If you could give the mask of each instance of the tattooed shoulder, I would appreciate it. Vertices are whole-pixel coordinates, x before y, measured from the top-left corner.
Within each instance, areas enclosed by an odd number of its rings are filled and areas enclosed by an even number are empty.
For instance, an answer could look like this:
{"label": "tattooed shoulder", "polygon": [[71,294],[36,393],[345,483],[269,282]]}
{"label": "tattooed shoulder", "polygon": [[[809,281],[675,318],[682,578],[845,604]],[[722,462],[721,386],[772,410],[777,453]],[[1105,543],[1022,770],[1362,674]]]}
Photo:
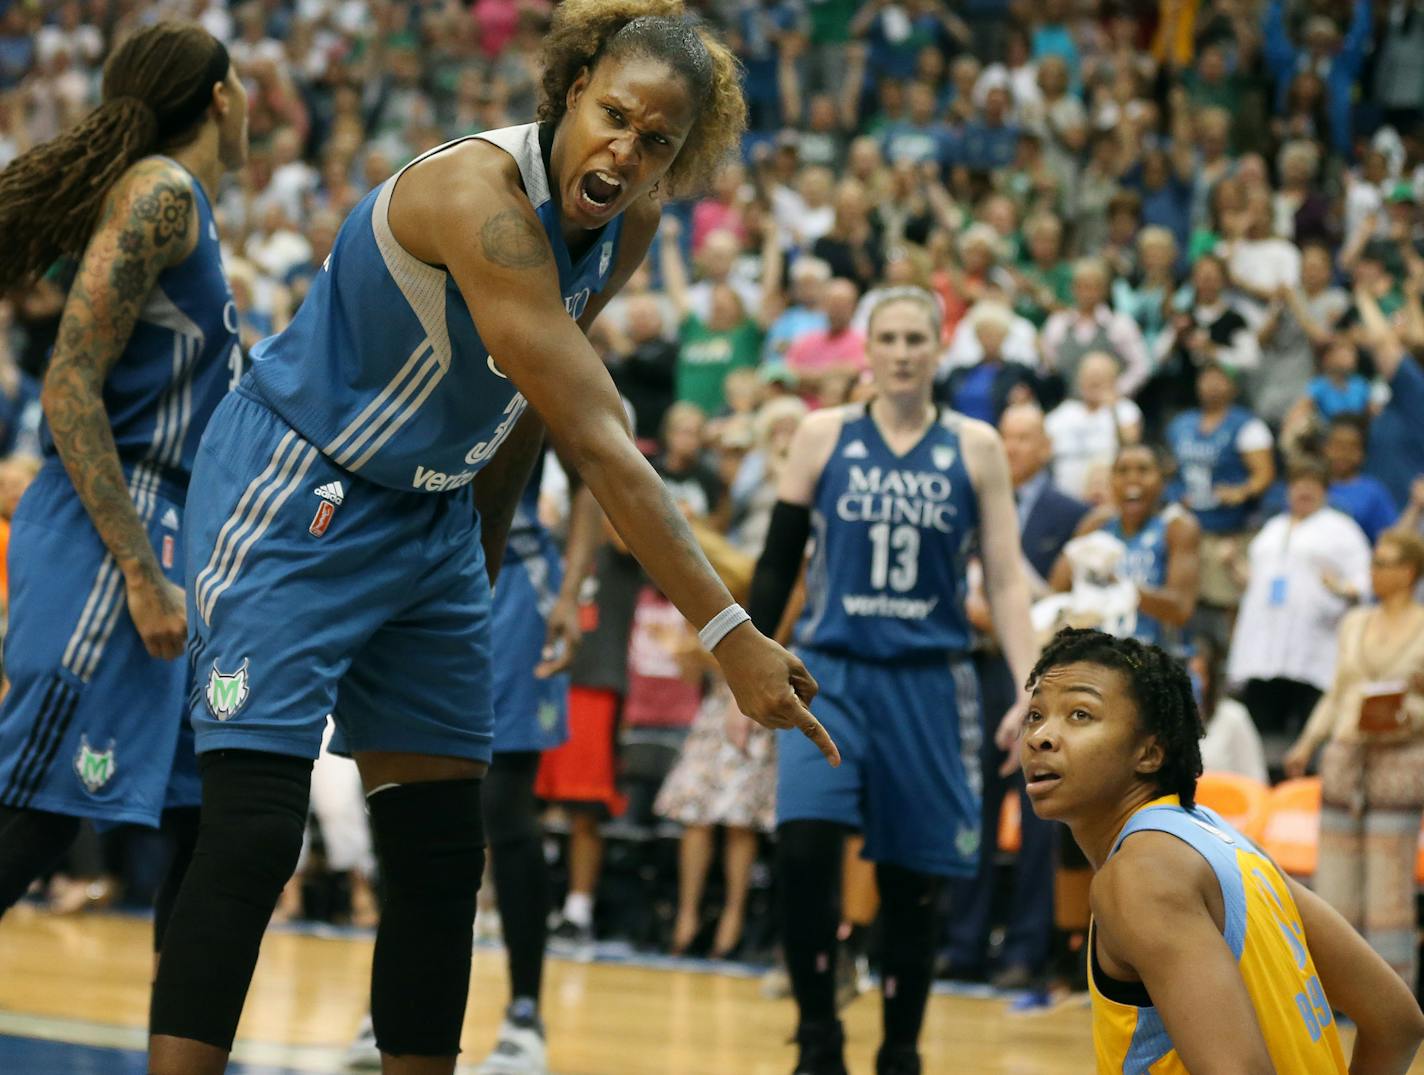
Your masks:
{"label": "tattooed shoulder", "polygon": [[149,159],[134,167],[115,192],[100,230],[110,230],[112,244],[108,277],[116,296],[126,304],[144,299],[159,272],[187,257],[196,241],[197,214],[190,178],[167,161]]}
{"label": "tattooed shoulder", "polygon": [[519,209],[507,208],[494,214],[487,219],[480,229],[481,246],[485,257],[492,262],[506,268],[525,269],[537,267],[551,261],[551,250],[545,233]]}

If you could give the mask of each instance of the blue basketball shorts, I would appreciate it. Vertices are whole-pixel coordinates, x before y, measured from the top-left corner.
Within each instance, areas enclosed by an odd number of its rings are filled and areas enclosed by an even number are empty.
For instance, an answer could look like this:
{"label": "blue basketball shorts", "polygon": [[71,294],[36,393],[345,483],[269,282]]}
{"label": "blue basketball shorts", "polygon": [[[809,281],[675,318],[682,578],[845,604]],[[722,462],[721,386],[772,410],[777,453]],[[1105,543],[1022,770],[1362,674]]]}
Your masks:
{"label": "blue basketball shorts", "polygon": [[843,760],[839,768],[829,767],[818,749],[797,730],[778,732],[778,823],[795,820],[827,820],[857,829],[865,835],[864,858],[928,874],[953,877],[972,877],[977,869],[980,838],[980,747],[982,736],[978,682],[968,659],[894,663],[862,661],[813,649],[797,652],[821,687],[812,709],[837,744]]}
{"label": "blue basketball shorts", "polygon": [[[11,601],[3,662],[12,687],[0,708],[0,804],[91,818],[103,824],[134,823],[156,826],[166,806],[196,806],[201,799],[192,736],[185,720],[188,666],[182,658],[166,661],[149,657],[129,615],[123,577],[100,539],[61,464],[51,460],[24,494],[12,520],[8,559]],[[130,491],[165,576],[174,584],[183,584],[184,490],[145,463],[125,469]]]}
{"label": "blue basketball shorts", "polygon": [[247,389],[239,387],[216,410],[197,453],[188,506],[187,595],[193,686],[189,702],[198,751],[242,749],[316,758],[328,713],[335,719],[332,752],[395,751],[489,760],[492,737],[489,587],[471,487],[440,494],[409,493],[372,483],[333,464]]}
{"label": "blue basketball shorts", "polygon": [[[567,700],[569,680],[565,674],[539,680],[533,671],[540,662],[547,631],[547,616],[557,596],[562,577],[558,553],[551,547],[531,548],[526,555],[516,551],[513,537],[496,584],[493,600],[493,669],[494,751],[500,753],[549,750],[568,740]],[[530,544],[545,545],[536,538]]]}

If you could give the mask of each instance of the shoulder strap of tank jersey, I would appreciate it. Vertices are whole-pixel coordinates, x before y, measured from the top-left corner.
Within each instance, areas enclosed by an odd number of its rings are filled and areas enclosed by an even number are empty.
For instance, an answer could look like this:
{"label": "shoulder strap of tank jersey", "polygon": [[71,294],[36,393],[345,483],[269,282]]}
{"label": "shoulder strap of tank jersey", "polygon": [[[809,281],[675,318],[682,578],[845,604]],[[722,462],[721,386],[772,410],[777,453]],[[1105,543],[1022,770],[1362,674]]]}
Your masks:
{"label": "shoulder strap of tank jersey", "polygon": [[186,168],[181,162],[164,154],[153,154],[152,156],[173,165],[182,171],[187,177],[191,186],[195,191],[200,210],[206,209],[210,210],[210,202],[202,184],[193,173]]}
{"label": "shoulder strap of tank jersey", "polygon": [[1130,818],[1115,842],[1109,857],[1117,852],[1126,838],[1136,832],[1159,831],[1176,837],[1191,847],[1207,861],[1216,876],[1224,902],[1225,918],[1223,935],[1234,956],[1239,959],[1244,948],[1246,921],[1246,899],[1242,873],[1236,857],[1237,850],[1255,850],[1217,816],[1199,808],[1190,811],[1178,805],[1154,805],[1140,810]]}
{"label": "shoulder strap of tank jersey", "polygon": [[549,201],[550,195],[547,173],[539,136],[539,125],[534,122],[521,125],[497,129],[472,136],[495,145],[513,157],[519,169],[526,193],[535,211]]}

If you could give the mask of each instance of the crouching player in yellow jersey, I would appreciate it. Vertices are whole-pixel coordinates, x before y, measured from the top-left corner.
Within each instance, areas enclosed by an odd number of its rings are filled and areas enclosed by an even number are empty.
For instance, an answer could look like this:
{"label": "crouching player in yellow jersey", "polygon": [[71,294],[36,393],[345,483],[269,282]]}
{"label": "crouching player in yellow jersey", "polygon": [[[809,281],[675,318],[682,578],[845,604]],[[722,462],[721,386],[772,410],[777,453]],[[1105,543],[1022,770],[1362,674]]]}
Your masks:
{"label": "crouching player in yellow jersey", "polygon": [[[1038,816],[1065,821],[1096,871],[1090,893],[1093,922],[1089,938],[1093,1033],[1098,1072],[1128,1075],[1336,1075],[1406,1073],[1424,1035],[1424,1014],[1402,980],[1331,907],[1280,871],[1270,859],[1212,811],[1194,804],[1202,730],[1190,681],[1183,667],[1158,648],[1088,630],[1066,630],[1053,639],[1033,671],[1020,751],[1028,793]],[[1346,1065],[1332,1008],[1347,1015],[1358,1027],[1353,1059]]]}

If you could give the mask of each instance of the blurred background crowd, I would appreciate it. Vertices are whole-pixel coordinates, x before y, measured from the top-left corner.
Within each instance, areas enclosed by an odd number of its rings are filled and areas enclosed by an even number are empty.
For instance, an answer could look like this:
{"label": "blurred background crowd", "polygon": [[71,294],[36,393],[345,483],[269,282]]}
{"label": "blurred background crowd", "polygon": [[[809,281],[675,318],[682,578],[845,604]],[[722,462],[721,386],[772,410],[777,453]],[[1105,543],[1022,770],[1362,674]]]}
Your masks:
{"label": "blurred background crowd", "polygon": [[[670,205],[650,258],[591,332],[632,412],[636,433],[730,582],[750,578],[790,436],[807,410],[864,397],[866,312],[879,288],[914,283],[938,295],[946,316],[937,394],[943,405],[1000,427],[1006,441],[1042,630],[1068,619],[1136,631],[1133,609],[1152,615],[1162,641],[1193,661],[1208,730],[1207,768],[1277,781],[1323,768],[1327,825],[1319,873],[1338,905],[1413,974],[1416,887],[1375,866],[1361,841],[1376,817],[1413,817],[1410,848],[1424,807],[1424,611],[1414,600],[1424,567],[1424,304],[1424,1],[1408,0],[688,0],[741,57],[751,120],[741,159],[726,163],[703,198]],[[549,5],[538,0],[70,0],[0,4],[0,165],[79,118],[95,101],[104,56],[125,29],[165,14],[192,17],[226,42],[250,93],[251,162],[220,196],[218,218],[244,346],[284,328],[356,200],[414,156],[451,138],[533,119]],[[550,783],[551,854],[570,864],[564,939],[613,939],[680,952],[766,955],[773,879],[765,865],[775,787],[770,740],[732,741],[720,720],[725,703],[679,619],[610,540],[585,588],[588,637],[572,686],[610,697],[619,717],[617,763],[596,787]],[[1015,986],[1044,980],[1054,948],[1081,929],[1071,868],[1056,838],[1033,837],[1024,821],[1016,894],[993,839],[980,878],[958,886],[945,942],[945,974]],[[60,265],[31,291],[0,297],[0,515],[7,518],[35,467],[38,387],[68,283]],[[314,849],[283,913],[370,921],[369,851],[335,822],[314,828]],[[151,835],[121,830],[93,840],[50,891],[57,910],[152,897]],[[874,895],[847,865],[847,937],[874,920]],[[540,510],[557,533],[568,511],[568,487],[551,461]],[[1369,730],[1365,701],[1403,695],[1392,734]],[[980,614],[986,699],[998,669],[991,624]],[[1165,552],[1135,559],[1141,527],[1160,519]],[[985,800],[994,833],[1003,786]],[[1082,540],[1104,525],[1118,545]]]}

